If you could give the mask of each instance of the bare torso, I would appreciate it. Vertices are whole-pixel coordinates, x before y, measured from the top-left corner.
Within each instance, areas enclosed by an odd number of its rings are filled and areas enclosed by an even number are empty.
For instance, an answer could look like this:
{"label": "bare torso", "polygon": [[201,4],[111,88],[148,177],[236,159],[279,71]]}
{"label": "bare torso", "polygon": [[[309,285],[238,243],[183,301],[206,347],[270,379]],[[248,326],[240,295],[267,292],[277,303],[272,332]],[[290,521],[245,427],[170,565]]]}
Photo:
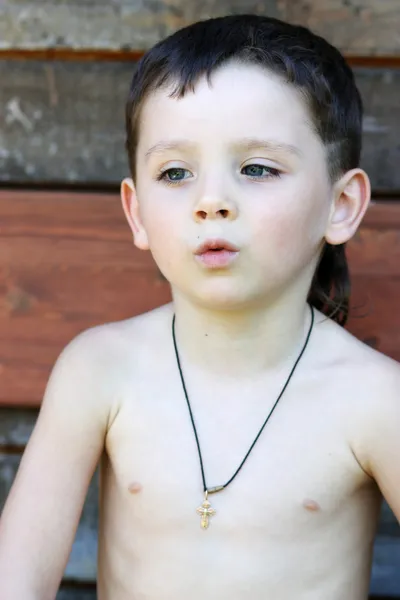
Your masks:
{"label": "bare torso", "polygon": [[[318,340],[308,352],[240,473],[226,489],[208,498],[216,511],[207,530],[202,530],[196,509],[203,501],[202,482],[196,443],[174,356],[170,333],[170,307],[118,327],[134,330],[141,348],[126,348],[119,370],[116,409],[109,428],[101,464],[98,594],[99,600],[185,600],[189,599],[273,600],[365,600],[368,594],[372,549],[381,496],[376,484],[362,469],[350,445],[356,426],[362,392],[346,356],[370,351],[329,323],[316,326],[314,337],[324,336],[324,357],[318,351]],[[208,487],[225,483],[237,469],[275,400],[286,377],[281,374],[268,386],[263,381],[230,387],[203,381],[193,371],[187,382],[202,451]]]}

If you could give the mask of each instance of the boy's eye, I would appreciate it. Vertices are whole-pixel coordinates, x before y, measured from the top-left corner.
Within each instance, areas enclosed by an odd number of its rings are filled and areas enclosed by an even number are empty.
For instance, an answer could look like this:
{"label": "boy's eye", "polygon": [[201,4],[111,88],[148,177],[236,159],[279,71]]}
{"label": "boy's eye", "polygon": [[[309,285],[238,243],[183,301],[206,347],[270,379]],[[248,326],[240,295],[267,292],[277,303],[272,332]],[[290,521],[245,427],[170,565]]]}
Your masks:
{"label": "boy's eye", "polygon": [[253,178],[263,178],[280,177],[280,171],[276,169],[264,165],[256,164],[251,164],[242,168],[241,173]]}
{"label": "boy's eye", "polygon": [[159,180],[165,180],[166,182],[171,184],[178,183],[186,179],[190,176],[190,172],[186,169],[182,168],[170,168],[160,173],[157,178]]}
{"label": "boy's eye", "polygon": [[[280,177],[280,171],[269,166],[258,164],[251,164],[242,168],[241,173],[253,179],[266,179],[276,177]],[[170,168],[163,171],[158,174],[157,178],[158,182],[162,180],[166,183],[172,185],[180,183],[191,176],[191,172],[186,169],[178,167]]]}

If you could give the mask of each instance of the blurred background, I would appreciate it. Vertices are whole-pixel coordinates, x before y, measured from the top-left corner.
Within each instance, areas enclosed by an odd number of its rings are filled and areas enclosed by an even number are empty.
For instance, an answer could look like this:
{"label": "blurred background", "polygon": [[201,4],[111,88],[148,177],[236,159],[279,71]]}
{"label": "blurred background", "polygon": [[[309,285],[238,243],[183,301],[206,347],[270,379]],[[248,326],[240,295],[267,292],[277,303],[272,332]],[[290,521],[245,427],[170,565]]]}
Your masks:
{"label": "blurred background", "polygon": [[[129,317],[169,301],[169,289],[148,255],[135,251],[119,204],[119,181],[129,173],[124,148],[124,107],[135,61],[160,38],[195,20],[232,13],[254,13],[272,16],[308,26],[340,48],[352,66],[365,104],[363,166],[371,177],[374,200],[362,226],[348,248],[354,291],[354,310],[348,328],[363,341],[400,361],[400,0],[34,0],[0,0],[0,511],[33,428],[50,370],[62,348],[80,331],[97,324]],[[97,475],[93,478],[58,600],[95,600],[97,525]],[[384,504],[376,539],[371,584],[371,598],[400,598],[400,528],[389,508]]]}

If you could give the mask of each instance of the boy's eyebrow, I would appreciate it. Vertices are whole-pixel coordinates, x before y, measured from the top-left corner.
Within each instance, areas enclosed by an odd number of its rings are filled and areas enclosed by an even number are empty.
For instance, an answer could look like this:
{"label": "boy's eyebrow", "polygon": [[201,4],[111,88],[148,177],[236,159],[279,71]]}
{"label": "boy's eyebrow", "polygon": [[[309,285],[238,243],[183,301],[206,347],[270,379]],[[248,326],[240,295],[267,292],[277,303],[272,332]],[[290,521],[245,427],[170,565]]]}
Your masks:
{"label": "boy's eyebrow", "polygon": [[260,148],[265,149],[269,151],[276,152],[293,154],[294,155],[301,158],[303,154],[297,146],[290,144],[274,140],[268,140],[256,138],[244,138],[234,143],[235,147],[245,148],[247,150],[251,150]]}
{"label": "boy's eyebrow", "polygon": [[[236,149],[242,149],[251,150],[261,148],[273,152],[288,153],[301,158],[303,155],[300,149],[296,146],[286,143],[273,140],[267,140],[256,138],[242,138],[232,143],[232,147]],[[145,155],[146,161],[150,156],[152,154],[170,150],[194,148],[195,144],[187,140],[162,140],[151,147],[146,151]]]}
{"label": "boy's eyebrow", "polygon": [[162,140],[151,147],[146,151],[145,155],[146,161],[150,156],[151,154],[171,150],[180,149],[184,149],[193,148],[195,144],[187,140],[172,140],[170,141],[166,140]]}

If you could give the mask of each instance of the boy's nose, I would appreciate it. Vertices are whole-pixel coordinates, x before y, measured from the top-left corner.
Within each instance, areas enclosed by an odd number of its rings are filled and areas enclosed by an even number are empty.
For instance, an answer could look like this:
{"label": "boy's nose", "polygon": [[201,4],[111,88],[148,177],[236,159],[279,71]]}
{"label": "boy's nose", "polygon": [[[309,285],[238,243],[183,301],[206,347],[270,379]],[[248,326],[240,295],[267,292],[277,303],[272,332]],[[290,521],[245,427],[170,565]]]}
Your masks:
{"label": "boy's nose", "polygon": [[203,221],[209,219],[224,219],[233,220],[237,218],[237,207],[235,203],[224,196],[207,194],[209,195],[202,195],[198,200],[194,208],[194,217],[196,221]]}

